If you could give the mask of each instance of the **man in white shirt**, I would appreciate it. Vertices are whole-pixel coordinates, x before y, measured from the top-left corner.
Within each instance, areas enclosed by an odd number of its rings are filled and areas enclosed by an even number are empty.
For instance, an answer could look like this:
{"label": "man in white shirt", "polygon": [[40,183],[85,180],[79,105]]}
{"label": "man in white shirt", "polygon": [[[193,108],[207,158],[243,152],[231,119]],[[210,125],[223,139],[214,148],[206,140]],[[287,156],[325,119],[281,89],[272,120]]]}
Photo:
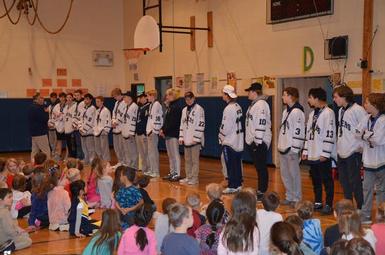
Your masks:
{"label": "man in white shirt", "polygon": [[104,106],[104,97],[98,96],[95,101],[97,108],[95,115],[96,115],[95,120],[94,129],[95,151],[98,157],[103,160],[108,162],[111,160],[110,155],[108,136],[109,132],[111,128],[111,116],[110,112],[107,107]]}
{"label": "man in white shirt", "polygon": [[80,159],[84,159],[84,154],[82,150],[81,142],[81,138],[79,130],[79,125],[81,117],[84,111],[84,102],[82,96],[82,90],[79,89],[74,92],[74,101],[76,106],[75,107],[73,117],[73,121],[74,133],[76,145],[76,158]]}
{"label": "man in white shirt", "polygon": [[230,85],[225,85],[222,91],[223,93],[222,98],[227,104],[223,112],[222,121],[219,132],[219,142],[222,146],[223,153],[226,165],[228,180],[228,187],[222,192],[225,194],[229,194],[237,192],[241,190],[243,181],[242,172],[242,155],[244,147],[244,134],[242,124],[242,109],[236,101],[237,97],[234,87]]}
{"label": "man in white shirt", "polygon": [[123,164],[124,162],[124,154],[123,137],[121,133],[121,130],[123,122],[123,117],[125,106],[121,89],[117,88],[116,88],[114,89],[113,89],[111,94],[116,101],[112,112],[112,121],[113,144],[115,153],[118,161],[118,165]]}
{"label": "man in white shirt", "polygon": [[124,164],[128,166],[133,168],[138,169],[138,156],[139,158],[136,142],[135,135],[137,115],[138,109],[138,105],[134,101],[134,95],[129,91],[122,95],[124,96],[123,99],[126,106],[124,110],[123,118],[122,131],[123,140],[124,156]]}
{"label": "man in white shirt", "polygon": [[94,132],[95,114],[96,108],[92,105],[93,97],[91,94],[87,93],[84,97],[84,111],[81,117],[79,126],[79,130],[81,137],[82,148],[84,153],[84,164],[90,164],[95,157],[95,149]]}

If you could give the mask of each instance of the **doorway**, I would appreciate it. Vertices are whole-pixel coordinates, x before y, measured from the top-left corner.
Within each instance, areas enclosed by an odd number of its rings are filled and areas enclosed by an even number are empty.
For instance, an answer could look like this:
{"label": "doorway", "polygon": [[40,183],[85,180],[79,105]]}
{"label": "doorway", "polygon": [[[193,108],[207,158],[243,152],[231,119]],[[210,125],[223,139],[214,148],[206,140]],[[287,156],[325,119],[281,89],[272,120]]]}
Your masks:
{"label": "doorway", "polygon": [[158,96],[157,100],[163,105],[167,89],[171,88],[172,86],[172,76],[163,76],[161,77],[155,77],[155,88],[157,91]]}

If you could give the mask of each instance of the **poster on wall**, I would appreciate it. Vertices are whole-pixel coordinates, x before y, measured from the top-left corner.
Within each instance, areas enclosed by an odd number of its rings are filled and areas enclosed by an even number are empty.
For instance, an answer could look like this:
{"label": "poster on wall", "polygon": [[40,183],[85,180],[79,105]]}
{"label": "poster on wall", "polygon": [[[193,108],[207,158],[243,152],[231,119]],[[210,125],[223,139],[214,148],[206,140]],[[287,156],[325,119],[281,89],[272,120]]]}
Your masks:
{"label": "poster on wall", "polygon": [[212,76],[214,77],[211,77],[210,86],[210,93],[216,93],[218,90],[218,78],[216,76]]}
{"label": "poster on wall", "polygon": [[197,73],[196,75],[197,89],[196,87],[197,94],[202,95],[204,94],[204,73]]}
{"label": "poster on wall", "polygon": [[274,89],[276,86],[275,87],[276,83],[276,79],[272,77],[264,76],[263,78],[263,82],[264,88],[270,89]]}
{"label": "poster on wall", "polygon": [[185,74],[184,77],[184,88],[186,92],[189,91],[193,90],[192,89],[192,74]]}
{"label": "poster on wall", "polygon": [[176,77],[175,81],[176,81],[175,87],[176,86],[178,88],[182,89],[184,86],[184,78],[182,77]]}
{"label": "poster on wall", "polygon": [[234,72],[228,72],[227,75],[227,84],[232,85],[234,88],[236,92],[237,90],[237,84],[236,73]]}

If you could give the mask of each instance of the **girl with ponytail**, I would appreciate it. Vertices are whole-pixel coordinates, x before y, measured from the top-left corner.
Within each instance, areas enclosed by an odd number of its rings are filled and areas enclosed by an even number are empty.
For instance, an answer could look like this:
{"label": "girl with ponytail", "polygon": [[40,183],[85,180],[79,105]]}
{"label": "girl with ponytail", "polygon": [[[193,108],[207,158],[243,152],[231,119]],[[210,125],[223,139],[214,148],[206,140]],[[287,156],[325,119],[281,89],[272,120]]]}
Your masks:
{"label": "girl with ponytail", "polygon": [[300,255],[304,255],[300,248],[300,242],[295,231],[294,227],[290,224],[286,222],[277,222],[272,226],[270,234],[272,247],[271,250],[271,254],[275,254]]}
{"label": "girl with ponytail", "polygon": [[219,236],[223,228],[222,221],[225,211],[223,203],[217,200],[213,200],[208,206],[205,213],[207,218],[208,223],[203,225],[196,230],[195,234],[198,241],[200,245],[200,255],[216,255],[218,246]]}
{"label": "girl with ponytail", "polygon": [[148,224],[149,224],[153,216],[154,210],[151,204],[144,204],[135,212],[134,224],[125,231],[122,237],[118,250],[118,255],[127,255],[131,254],[140,255],[157,255],[156,244],[156,240],[154,231],[148,228]]}

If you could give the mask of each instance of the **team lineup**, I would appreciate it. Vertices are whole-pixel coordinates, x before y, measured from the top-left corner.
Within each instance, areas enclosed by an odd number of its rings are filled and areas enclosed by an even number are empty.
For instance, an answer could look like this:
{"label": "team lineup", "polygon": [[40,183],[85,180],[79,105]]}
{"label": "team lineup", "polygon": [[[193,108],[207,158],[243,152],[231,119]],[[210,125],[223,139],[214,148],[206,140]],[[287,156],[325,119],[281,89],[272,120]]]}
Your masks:
{"label": "team lineup", "polygon": [[[200,150],[204,146],[205,110],[197,103],[193,92],[186,92],[184,96],[185,106],[181,102],[178,90],[168,88],[164,103],[166,111],[158,100],[157,90],[152,90],[137,96],[130,92],[124,93],[119,89],[114,89],[111,94],[116,101],[112,112],[104,104],[104,98],[100,96],[94,98],[90,93],[83,96],[80,90],[70,93],[50,94],[50,106],[44,106],[44,99],[39,95],[34,96],[34,103],[44,108],[48,115],[47,120],[30,116],[30,123],[41,119],[48,124],[48,139],[32,133],[32,157],[40,150],[58,160],[68,157],[83,159],[85,164],[90,164],[95,157],[111,162],[108,135],[112,131],[113,146],[118,162],[116,166],[123,165],[142,170],[144,174],[155,178],[159,177],[159,159],[158,142],[160,137],[165,139],[170,168],[169,174],[162,179],[190,185],[199,184],[199,162]],[[353,92],[347,85],[334,88],[333,95],[334,101],[339,108],[338,114],[327,104],[326,91],[321,88],[314,88],[309,91],[308,102],[313,109],[306,120],[304,110],[298,101],[300,95],[296,88],[285,87],[281,98],[286,106],[283,112],[279,130],[277,146],[281,168],[281,176],[286,192],[282,204],[294,207],[302,198],[302,191],[300,175],[300,163],[304,162],[309,165],[314,194],[314,209],[319,210],[326,215],[333,213],[334,183],[332,173],[332,164],[336,164],[338,168],[339,180],[342,186],[345,198],[355,201],[357,208],[362,210],[361,220],[366,223],[371,223],[372,200],[375,191],[377,195],[377,203],[385,202],[385,174],[381,170],[385,169],[385,99],[383,94],[371,93],[362,106],[353,101]],[[223,174],[228,183],[223,193],[228,194],[239,192],[242,187],[242,154],[245,149],[249,152],[258,175],[256,198],[261,199],[268,189],[269,177],[267,166],[267,157],[272,138],[270,109],[260,83],[253,83],[246,89],[250,103],[245,116],[237,100],[237,95],[233,86],[227,84],[223,89],[222,99],[228,104],[223,111],[222,121],[219,127],[218,139],[222,149],[221,160]],[[180,145],[184,146],[185,170],[185,179],[181,177]],[[62,155],[62,144],[66,145],[68,155]],[[364,168],[363,182],[360,172],[362,164]],[[324,189],[326,196],[325,200],[321,195]]]}

